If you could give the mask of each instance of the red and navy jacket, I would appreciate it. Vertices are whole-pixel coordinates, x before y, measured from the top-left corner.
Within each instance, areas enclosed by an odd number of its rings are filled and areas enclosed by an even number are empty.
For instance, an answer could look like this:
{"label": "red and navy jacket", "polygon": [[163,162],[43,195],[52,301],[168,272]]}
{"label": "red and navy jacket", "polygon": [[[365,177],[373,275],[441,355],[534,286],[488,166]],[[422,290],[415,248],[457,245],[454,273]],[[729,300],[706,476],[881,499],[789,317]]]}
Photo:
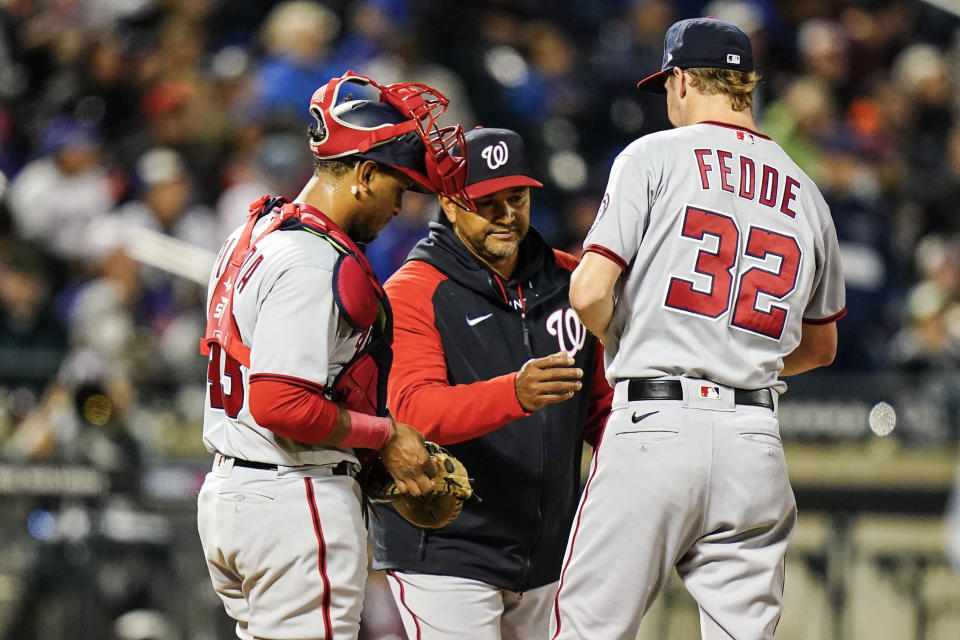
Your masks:
{"label": "red and navy jacket", "polygon": [[[613,392],[604,378],[602,346],[580,323],[569,303],[569,278],[578,261],[573,256],[551,249],[532,228],[519,247],[520,255],[513,279],[505,280],[476,258],[447,225],[431,222],[429,235],[414,248],[404,266],[384,285],[394,313],[394,359],[388,382],[388,404],[393,417],[422,431],[427,439],[442,445],[465,464],[480,500],[467,501],[460,517],[443,529],[426,531],[409,524],[389,508],[378,508],[380,520],[371,522],[375,557],[374,568],[464,577],[520,592],[558,580],[570,526],[578,501],[583,440],[597,444],[608,414]],[[584,370],[583,387],[569,400],[528,413],[518,404],[514,383],[519,370],[528,359],[547,356],[561,350],[574,351],[576,366]]]}

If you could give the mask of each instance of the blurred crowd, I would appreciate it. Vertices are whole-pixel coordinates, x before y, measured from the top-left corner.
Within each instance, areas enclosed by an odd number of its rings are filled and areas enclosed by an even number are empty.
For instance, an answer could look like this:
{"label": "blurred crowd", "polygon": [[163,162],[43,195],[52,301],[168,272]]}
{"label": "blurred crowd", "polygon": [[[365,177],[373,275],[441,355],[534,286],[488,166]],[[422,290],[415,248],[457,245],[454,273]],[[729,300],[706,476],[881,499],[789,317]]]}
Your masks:
{"label": "blurred crowd", "polygon": [[[131,443],[152,459],[203,458],[199,435],[205,368],[197,349],[204,322],[202,273],[224,237],[244,218],[249,203],[265,192],[292,196],[310,174],[306,106],[315,88],[350,69],[385,83],[415,79],[437,87],[452,100],[446,121],[515,128],[525,137],[545,188],[534,197],[533,223],[554,245],[576,253],[600,202],[612,157],[633,138],[668,126],[663,99],[636,91],[635,81],[659,68],[664,30],[676,19],[707,14],[736,23],[751,34],[762,79],[755,106],[758,121],[822,187],[837,223],[847,284],[849,316],[839,324],[841,347],[835,369],[854,372],[935,372],[960,368],[960,19],[920,0],[563,0],[261,0],[1,0],[0,16],[0,458],[34,460],[97,455],[100,467],[120,466]],[[367,250],[381,278],[392,273],[438,211],[435,198],[410,194],[403,212]],[[91,425],[105,426],[103,447],[74,447]],[[96,412],[78,401],[78,389],[101,400]]]}

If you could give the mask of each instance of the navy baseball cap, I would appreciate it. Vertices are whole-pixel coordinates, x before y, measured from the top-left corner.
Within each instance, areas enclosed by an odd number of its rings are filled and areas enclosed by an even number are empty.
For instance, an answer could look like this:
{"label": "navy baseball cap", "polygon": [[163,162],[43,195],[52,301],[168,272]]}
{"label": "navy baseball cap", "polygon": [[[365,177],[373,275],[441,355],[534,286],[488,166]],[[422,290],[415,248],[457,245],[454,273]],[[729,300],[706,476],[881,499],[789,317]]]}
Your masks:
{"label": "navy baseball cap", "polygon": [[482,197],[503,189],[525,186],[540,187],[544,185],[532,177],[527,165],[523,140],[516,132],[508,129],[479,127],[464,133],[468,151],[468,161],[465,193],[472,199]]}
{"label": "navy baseball cap", "polygon": [[744,31],[731,23],[711,18],[693,18],[676,22],[668,29],[665,36],[663,60],[661,70],[638,82],[638,88],[651,92],[662,94],[666,92],[665,85],[667,74],[675,68],[714,68],[729,69],[748,72],[754,70],[753,63],[752,46],[749,38]]}

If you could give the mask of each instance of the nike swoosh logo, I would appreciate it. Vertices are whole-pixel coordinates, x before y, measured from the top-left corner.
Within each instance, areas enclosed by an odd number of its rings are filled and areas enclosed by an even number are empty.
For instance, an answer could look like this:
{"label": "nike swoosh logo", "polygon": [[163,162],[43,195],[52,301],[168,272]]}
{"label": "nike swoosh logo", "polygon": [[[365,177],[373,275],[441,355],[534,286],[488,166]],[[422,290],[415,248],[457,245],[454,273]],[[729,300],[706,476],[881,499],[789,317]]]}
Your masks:
{"label": "nike swoosh logo", "polygon": [[632,415],[631,419],[634,424],[638,423],[643,420],[654,414],[658,413],[660,411],[653,411],[648,413],[638,416],[636,412]]}
{"label": "nike swoosh logo", "polygon": [[473,318],[466,318],[466,323],[472,327],[485,320],[492,316],[492,312],[484,315]]}

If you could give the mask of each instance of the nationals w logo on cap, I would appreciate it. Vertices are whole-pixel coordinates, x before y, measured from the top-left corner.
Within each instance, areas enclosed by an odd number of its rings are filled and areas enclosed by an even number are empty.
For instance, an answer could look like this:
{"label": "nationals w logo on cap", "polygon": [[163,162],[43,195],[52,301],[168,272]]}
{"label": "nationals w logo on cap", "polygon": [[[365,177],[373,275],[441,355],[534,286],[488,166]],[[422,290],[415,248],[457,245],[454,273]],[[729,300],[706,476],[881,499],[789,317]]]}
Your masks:
{"label": "nationals w logo on cap", "polygon": [[466,192],[470,198],[479,198],[503,189],[526,186],[533,187],[543,187],[542,183],[531,177],[526,160],[524,142],[518,133],[508,129],[479,127],[465,133],[465,137],[469,158],[467,167]]}
{"label": "nationals w logo on cap", "polygon": [[491,170],[495,170],[504,165],[509,160],[509,150],[504,140],[500,140],[496,145],[490,145],[484,148],[481,153],[481,157],[486,160],[487,165]]}

